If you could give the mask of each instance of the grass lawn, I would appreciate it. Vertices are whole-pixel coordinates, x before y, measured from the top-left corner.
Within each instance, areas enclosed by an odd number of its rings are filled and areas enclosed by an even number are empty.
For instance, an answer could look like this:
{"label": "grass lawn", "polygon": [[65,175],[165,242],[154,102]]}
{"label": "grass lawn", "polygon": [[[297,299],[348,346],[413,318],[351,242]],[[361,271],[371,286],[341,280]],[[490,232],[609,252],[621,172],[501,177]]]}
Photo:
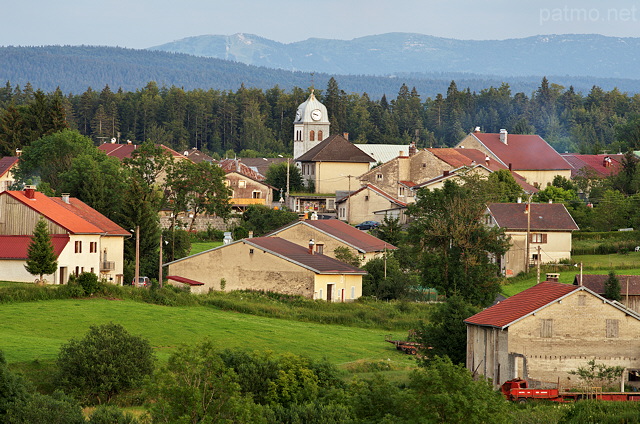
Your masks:
{"label": "grass lawn", "polygon": [[[125,300],[87,299],[71,299],[5,304],[0,309],[0,347],[9,363],[38,361],[49,362],[56,358],[60,346],[70,339],[83,337],[90,326],[111,322],[122,324],[132,334],[141,335],[150,341],[160,361],[165,361],[179,344],[192,344],[206,338],[213,340],[222,348],[245,350],[272,350],[278,352],[291,352],[317,359],[326,358],[335,365],[343,366],[358,360],[378,361],[390,359],[394,368],[415,367],[415,359],[396,350],[393,345],[384,341],[387,331],[380,329],[366,329],[334,325],[325,325],[253,316],[203,307],[166,307]],[[397,338],[407,337],[403,334],[392,334]]]}
{"label": "grass lawn", "polygon": [[190,255],[193,255],[222,245],[224,243],[221,241],[216,241],[214,242],[194,242],[191,244],[191,248]]}

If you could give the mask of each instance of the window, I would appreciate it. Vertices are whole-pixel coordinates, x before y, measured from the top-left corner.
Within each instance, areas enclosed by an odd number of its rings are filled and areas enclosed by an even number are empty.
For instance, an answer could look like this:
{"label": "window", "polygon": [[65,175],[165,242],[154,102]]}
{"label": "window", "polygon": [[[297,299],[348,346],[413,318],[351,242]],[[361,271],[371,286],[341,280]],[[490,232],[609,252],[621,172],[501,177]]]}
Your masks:
{"label": "window", "polygon": [[405,195],[405,187],[399,187],[399,191],[398,193],[399,197],[404,197]]}
{"label": "window", "polygon": [[379,173],[377,174],[376,175],[376,180],[378,181],[382,181],[383,179],[383,174]]}
{"label": "window", "polygon": [[318,130],[318,141],[323,141],[323,132],[322,130]]}
{"label": "window", "polygon": [[309,137],[310,141],[315,141],[315,133],[312,129],[309,134]]}
{"label": "window", "polygon": [[323,254],[324,246],[324,244],[322,243],[316,243],[316,253],[319,254]]}
{"label": "window", "polygon": [[261,192],[259,191],[253,191],[252,194],[252,198],[256,199],[260,199],[261,197]]}
{"label": "window", "polygon": [[254,253],[254,249],[252,247],[250,250],[249,248],[249,253],[252,254]]}
{"label": "window", "polygon": [[96,253],[97,251],[97,242],[90,242],[90,253]]}
{"label": "window", "polygon": [[486,215],[485,216],[485,224],[487,225],[491,225],[492,223],[492,216],[488,214]]}
{"label": "window", "polygon": [[244,180],[239,180],[238,183],[238,188],[246,188],[246,181]]}
{"label": "window", "polygon": [[606,337],[609,338],[618,338],[619,336],[619,320],[615,319],[606,319]]}
{"label": "window", "polygon": [[365,195],[364,199],[365,201],[369,201],[369,195]]}
{"label": "window", "polygon": [[80,269],[77,265],[75,268],[75,276],[78,277],[80,273]]}
{"label": "window", "polygon": [[224,183],[225,186],[228,187],[230,186],[230,182],[229,180],[225,180]]}
{"label": "window", "polygon": [[75,241],[75,253],[82,253],[82,241]]}
{"label": "window", "polygon": [[540,330],[540,337],[545,338],[551,338],[553,335],[553,319],[541,319],[540,321],[541,325]]}
{"label": "window", "polygon": [[542,244],[547,243],[547,234],[539,233],[534,233],[530,234],[530,243],[537,243]]}

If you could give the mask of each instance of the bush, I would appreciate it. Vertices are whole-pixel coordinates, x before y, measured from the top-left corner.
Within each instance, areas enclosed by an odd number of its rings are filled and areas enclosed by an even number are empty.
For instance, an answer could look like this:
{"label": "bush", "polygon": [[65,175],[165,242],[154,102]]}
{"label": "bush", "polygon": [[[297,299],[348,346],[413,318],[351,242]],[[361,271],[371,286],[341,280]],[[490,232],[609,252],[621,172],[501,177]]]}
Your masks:
{"label": "bush", "polygon": [[79,398],[89,402],[94,401],[100,403],[108,401],[116,394],[124,390],[138,386],[145,376],[149,375],[153,372],[154,364],[154,359],[151,347],[147,340],[130,334],[120,325],[111,323],[99,326],[91,326],[84,338],[80,340],[73,339],[61,347],[57,362],[60,383],[62,387]]}
{"label": "bush", "polygon": [[94,411],[89,420],[88,424],[136,424],[140,422],[137,419],[129,413],[125,413],[117,407],[108,405],[106,406],[100,406]]}
{"label": "bush", "polygon": [[92,295],[97,292],[100,287],[100,283],[96,274],[89,272],[83,272],[78,276],[76,281],[79,286],[83,288],[85,295]]}
{"label": "bush", "polygon": [[15,403],[8,412],[4,423],[11,424],[27,424],[36,423],[59,424],[86,424],[80,405],[73,399],[65,395],[62,392],[58,391],[51,396],[35,393],[31,395],[25,402]]}

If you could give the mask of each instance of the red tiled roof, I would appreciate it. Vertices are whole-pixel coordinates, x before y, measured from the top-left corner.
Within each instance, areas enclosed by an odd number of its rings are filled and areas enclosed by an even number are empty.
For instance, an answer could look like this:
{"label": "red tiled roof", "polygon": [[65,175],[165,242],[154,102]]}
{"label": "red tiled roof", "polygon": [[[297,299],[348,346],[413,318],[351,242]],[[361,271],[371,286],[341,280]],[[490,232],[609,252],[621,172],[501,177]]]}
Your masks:
{"label": "red tiled roof", "polygon": [[[463,166],[471,167],[472,166],[483,166],[491,172],[502,170],[509,170],[508,166],[506,166],[498,161],[494,160],[486,161],[486,155],[478,149],[454,148],[428,148],[429,151],[441,160],[452,166],[454,170]],[[522,176],[511,170],[511,174],[519,185],[528,193],[535,193],[539,191],[536,187],[527,183]],[[425,183],[436,182],[441,176]]]}
{"label": "red tiled roof", "polygon": [[[287,158],[283,157],[271,158],[261,158],[238,158],[239,161],[247,166],[251,169],[256,170],[261,176],[266,176],[268,170],[270,166],[274,164],[285,163],[287,162]],[[290,166],[295,166],[293,159],[289,158],[290,162]]]}
{"label": "red tiled roof", "polygon": [[325,220],[310,220],[300,221],[293,225],[309,225],[334,237],[346,243],[355,247],[363,252],[377,252],[387,250],[393,250],[397,249],[396,247],[350,225],[337,219],[329,219]]}
{"label": "red tiled roof", "polygon": [[417,184],[415,182],[411,181],[399,181],[399,183],[409,188],[413,187]]}
{"label": "red tiled roof", "polygon": [[69,203],[65,203],[61,198],[50,198],[55,202],[76,215],[91,223],[100,229],[102,233],[105,233],[109,235],[130,236],[129,232],[80,200],[75,198],[69,198]]}
{"label": "red tiled roof", "polygon": [[303,247],[299,245],[278,237],[259,237],[255,238],[243,239],[242,242],[263,249],[279,256],[285,259],[303,266],[319,274],[353,274],[360,275],[367,273],[362,270],[327,256],[320,254],[309,254],[307,247]]}
{"label": "red tiled roof", "polygon": [[7,172],[8,173],[13,166],[16,165],[20,158],[16,157],[12,157],[8,156],[0,159],[0,177],[4,176]]}
{"label": "red tiled roof", "polygon": [[[0,235],[0,259],[9,259],[20,260],[27,259],[28,248],[32,240],[32,236],[22,235]],[[69,235],[65,234],[53,234],[51,237],[51,241],[54,248],[54,253],[57,258],[66,246],[70,239]]]}
{"label": "red tiled roof", "polygon": [[499,227],[509,230],[519,230],[526,231],[528,227],[533,231],[570,231],[579,230],[577,225],[562,203],[533,203],[529,205],[530,209],[530,223],[525,212],[526,203],[493,203],[488,206],[489,212],[496,222]]}
{"label": "red tiled roof", "polygon": [[226,172],[224,173],[236,172],[254,180],[260,182],[264,182],[267,178],[243,163],[238,159],[224,159],[218,162],[220,167]]}
{"label": "red tiled roof", "polygon": [[26,197],[24,191],[4,191],[0,195],[8,195],[44,216],[72,233],[80,234],[85,233],[85,234],[104,233],[102,229],[78,215],[70,211],[49,197],[39,192],[34,192],[34,198],[30,199]]}
{"label": "red tiled roof", "polygon": [[488,149],[508,167],[510,163],[513,170],[566,170],[571,169],[571,165],[544,140],[538,135],[507,134],[507,144],[500,141],[500,134],[496,133],[472,133],[472,135]]}
{"label": "red tiled roof", "polygon": [[[616,276],[620,283],[621,291],[621,295],[624,297],[627,293],[627,286],[628,288],[628,294],[634,296],[640,295],[640,276],[636,275],[616,275]],[[603,275],[583,274],[582,277],[583,286],[600,295],[604,295],[605,291],[604,286],[609,277],[608,275]],[[574,285],[580,285],[580,276],[579,274],[574,277]]]}
{"label": "red tiled roof", "polygon": [[296,159],[296,161],[305,162],[316,162],[320,161],[335,162],[368,163],[375,163],[375,160],[341,135],[336,134],[329,137]]}
{"label": "red tiled roof", "polygon": [[[608,155],[590,155],[568,154],[562,154],[562,157],[569,162],[572,167],[571,176],[590,176],[605,177],[618,174],[622,168],[621,162],[624,155],[620,154]],[[612,161],[605,161],[605,158],[610,158]]]}
{"label": "red tiled roof", "polygon": [[500,328],[504,328],[523,318],[579,289],[580,288],[573,285],[550,282],[542,282],[476,314],[468,318],[463,322],[470,324]]}
{"label": "red tiled roof", "polygon": [[[104,143],[100,145],[99,144],[98,149],[102,151],[109,156],[112,156],[122,160],[125,158],[131,158],[134,151],[138,149],[138,145],[132,144],[122,144],[108,143]],[[159,144],[160,147],[166,150],[175,158],[181,158],[188,159],[185,156],[166,146]]]}
{"label": "red tiled roof", "polygon": [[172,280],[192,286],[199,286],[204,285],[204,283],[183,277],[177,276],[167,276],[167,279]]}

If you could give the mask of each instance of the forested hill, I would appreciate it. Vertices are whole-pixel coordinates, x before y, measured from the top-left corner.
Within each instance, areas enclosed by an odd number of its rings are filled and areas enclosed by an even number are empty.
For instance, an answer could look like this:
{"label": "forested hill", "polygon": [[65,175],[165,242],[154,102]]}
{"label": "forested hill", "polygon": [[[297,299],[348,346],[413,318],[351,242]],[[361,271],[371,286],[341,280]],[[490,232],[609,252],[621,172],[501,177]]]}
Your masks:
{"label": "forested hill", "polygon": [[[113,90],[136,91],[152,80],[160,86],[177,86],[188,90],[199,89],[236,90],[243,84],[247,87],[266,90],[277,85],[287,91],[295,87],[306,88],[313,84],[317,87],[326,87],[331,75],[322,73],[296,72],[259,67],[220,59],[199,57],[183,54],[112,47],[78,46],[46,46],[42,47],[0,47],[0,82],[8,81],[14,86],[29,83],[36,89],[51,91],[59,87],[65,93],[82,93],[89,87],[100,90],[108,84]],[[403,83],[416,89],[424,99],[446,91],[452,79],[460,87],[478,91],[507,82],[514,92],[523,92],[529,95],[539,86],[542,75],[526,77],[503,77],[447,72],[426,74],[397,73],[392,77],[381,77],[358,75],[335,75],[345,93],[367,93],[373,98],[380,98],[383,94],[395,95]],[[568,87],[572,85],[576,91],[586,93],[595,85],[607,90],[617,87],[620,91],[633,93],[640,92],[640,80],[578,77],[548,75],[550,82]]]}

